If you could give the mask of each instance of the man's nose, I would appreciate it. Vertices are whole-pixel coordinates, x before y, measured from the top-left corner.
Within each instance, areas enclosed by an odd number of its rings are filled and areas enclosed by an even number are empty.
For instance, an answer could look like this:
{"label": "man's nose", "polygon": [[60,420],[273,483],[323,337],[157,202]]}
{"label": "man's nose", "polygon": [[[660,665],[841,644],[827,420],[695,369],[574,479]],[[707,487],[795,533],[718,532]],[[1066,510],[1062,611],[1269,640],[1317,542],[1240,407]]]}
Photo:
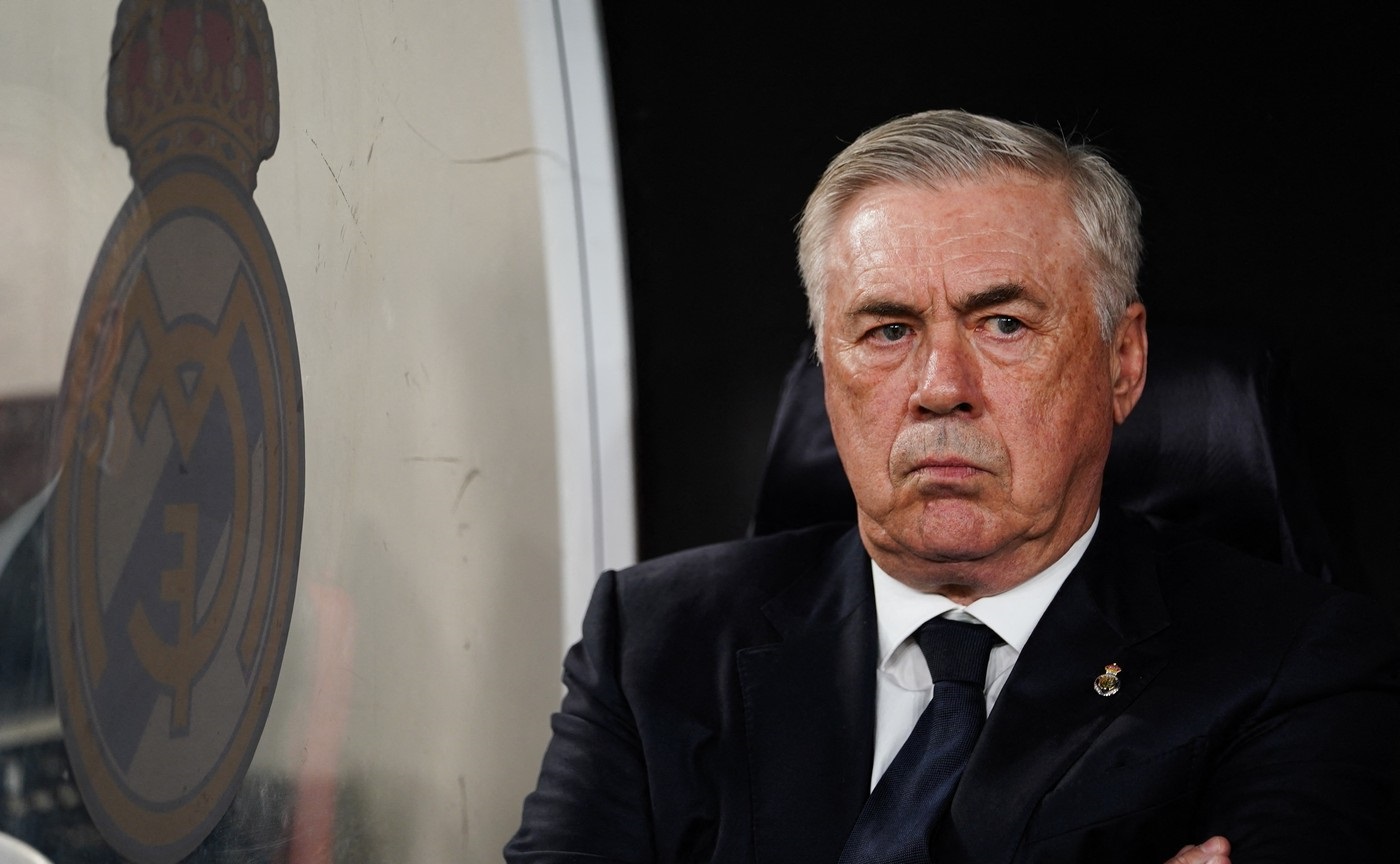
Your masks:
{"label": "man's nose", "polygon": [[972,414],[980,410],[980,376],[977,360],[964,334],[951,328],[943,329],[936,328],[930,331],[916,356],[913,373],[914,379],[909,405],[911,412],[917,415],[946,415],[960,412]]}

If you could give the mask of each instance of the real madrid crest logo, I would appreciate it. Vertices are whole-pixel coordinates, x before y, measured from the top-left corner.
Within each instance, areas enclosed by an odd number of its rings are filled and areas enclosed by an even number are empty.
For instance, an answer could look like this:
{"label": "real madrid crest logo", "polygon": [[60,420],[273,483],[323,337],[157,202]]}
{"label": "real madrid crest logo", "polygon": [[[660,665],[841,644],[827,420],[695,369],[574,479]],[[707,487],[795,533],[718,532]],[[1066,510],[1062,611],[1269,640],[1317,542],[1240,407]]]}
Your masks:
{"label": "real madrid crest logo", "polygon": [[1117,663],[1111,663],[1104,667],[1104,672],[1095,678],[1093,685],[1095,692],[1101,696],[1112,696],[1120,690],[1120,679],[1119,675],[1123,670]]}
{"label": "real madrid crest logo", "polygon": [[110,137],[128,151],[135,188],[110,230],[87,287],[67,360],[57,438],[62,463],[51,509],[47,610],[56,689],[69,756],[85,805],[109,845],[136,862],[173,862],[192,852],[221,818],[243,779],[267,716],[284,650],[294,594],[303,504],[303,438],[299,366],[286,287],[272,241],[252,197],[258,165],[275,150],[278,132],[278,90],[272,34],[261,0],[123,0],[113,36],[107,114]]}

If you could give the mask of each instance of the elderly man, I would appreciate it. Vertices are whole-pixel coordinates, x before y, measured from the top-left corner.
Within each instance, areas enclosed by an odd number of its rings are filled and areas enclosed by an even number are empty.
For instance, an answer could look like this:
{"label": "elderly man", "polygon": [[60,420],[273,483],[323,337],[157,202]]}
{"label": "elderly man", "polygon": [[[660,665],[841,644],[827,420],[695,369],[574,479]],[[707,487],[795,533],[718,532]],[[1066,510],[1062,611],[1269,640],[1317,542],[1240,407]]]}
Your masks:
{"label": "elderly man", "polygon": [[568,689],[538,783],[505,855],[510,861],[727,862],[1175,862],[1375,860],[1392,792],[1400,717],[1397,649],[1388,625],[1361,600],[1195,537],[1168,535],[1099,503],[1112,429],[1130,414],[1144,386],[1148,348],[1144,308],[1136,294],[1139,206],[1127,183],[1099,156],[1038,129],[949,110],[898,118],[859,137],[828,166],[802,216],[799,253],[835,440],[858,505],[858,526],[825,526],[689,551],[602,576],[564,676]]}

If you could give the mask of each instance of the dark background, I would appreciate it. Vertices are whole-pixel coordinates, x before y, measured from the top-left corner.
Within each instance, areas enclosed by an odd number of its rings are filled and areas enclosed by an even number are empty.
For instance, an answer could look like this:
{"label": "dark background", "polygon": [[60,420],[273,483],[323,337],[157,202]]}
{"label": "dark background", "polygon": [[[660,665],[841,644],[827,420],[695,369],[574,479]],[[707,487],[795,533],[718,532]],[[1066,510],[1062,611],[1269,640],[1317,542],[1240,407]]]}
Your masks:
{"label": "dark background", "polygon": [[600,5],[613,94],[631,288],[641,555],[646,557],[746,532],[782,377],[806,334],[805,307],[794,261],[793,227],[806,196],[827,161],[860,131],[894,116],[934,107],[961,108],[1059,129],[1099,146],[1133,183],[1143,201],[1147,256],[1141,285],[1151,323],[1205,324],[1262,331],[1288,351],[1299,431],[1328,529],[1343,561],[1338,581],[1378,597],[1400,621],[1400,513],[1395,488],[1400,469],[1391,421],[1400,363],[1396,347],[1397,136],[1394,130],[1398,49],[1379,12],[1342,11],[1339,4],[1262,16],[1240,10],[1138,12],[1113,18],[1002,10],[991,4],[891,3],[836,11],[805,5],[721,15],[708,7],[602,1]]}

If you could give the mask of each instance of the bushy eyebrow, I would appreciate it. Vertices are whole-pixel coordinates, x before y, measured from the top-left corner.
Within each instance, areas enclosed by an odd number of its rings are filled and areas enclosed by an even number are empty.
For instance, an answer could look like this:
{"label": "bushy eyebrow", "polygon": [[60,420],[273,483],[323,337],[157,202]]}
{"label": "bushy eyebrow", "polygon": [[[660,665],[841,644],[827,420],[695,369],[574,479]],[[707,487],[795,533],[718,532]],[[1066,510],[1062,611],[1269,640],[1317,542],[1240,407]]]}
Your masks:
{"label": "bushy eyebrow", "polygon": [[907,304],[889,300],[873,300],[852,310],[849,317],[910,318],[918,317],[918,310]]}
{"label": "bushy eyebrow", "polygon": [[1038,308],[1044,308],[1044,302],[1030,293],[1023,285],[1016,283],[1004,283],[979,291],[973,292],[960,299],[956,305],[961,313],[982,311],[989,308],[1017,301],[1028,302]]}

